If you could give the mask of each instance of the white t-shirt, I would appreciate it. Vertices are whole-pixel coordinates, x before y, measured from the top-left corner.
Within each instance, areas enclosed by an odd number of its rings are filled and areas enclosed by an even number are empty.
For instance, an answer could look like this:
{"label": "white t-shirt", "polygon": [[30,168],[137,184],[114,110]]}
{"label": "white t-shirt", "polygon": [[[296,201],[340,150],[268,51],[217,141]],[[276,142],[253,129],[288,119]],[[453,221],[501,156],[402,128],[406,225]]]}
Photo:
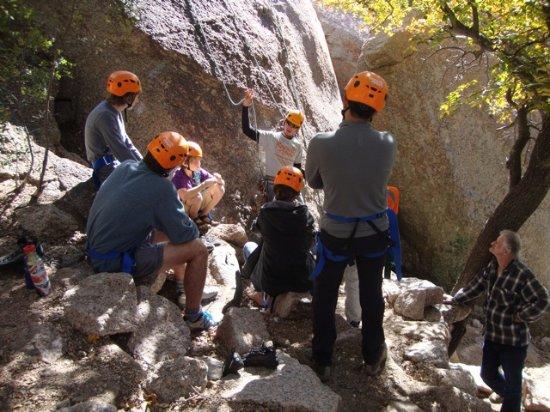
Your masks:
{"label": "white t-shirt", "polygon": [[303,153],[302,145],[295,138],[289,139],[284,136],[282,132],[259,130],[259,149],[262,166],[264,168],[263,173],[268,176],[275,176],[278,170],[284,166],[291,166],[297,163],[302,163]]}

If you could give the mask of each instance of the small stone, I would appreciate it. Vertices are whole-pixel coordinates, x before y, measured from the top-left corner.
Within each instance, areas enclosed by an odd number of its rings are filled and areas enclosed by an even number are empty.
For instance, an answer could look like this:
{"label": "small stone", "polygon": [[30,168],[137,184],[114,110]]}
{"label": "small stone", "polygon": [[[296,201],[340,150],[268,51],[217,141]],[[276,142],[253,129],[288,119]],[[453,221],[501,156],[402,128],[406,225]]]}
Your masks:
{"label": "small stone", "polygon": [[269,340],[269,334],[267,330],[263,316],[259,311],[246,308],[237,308],[233,307],[227,312],[217,330],[216,337],[227,349],[233,350],[242,355],[250,350],[253,346],[259,346],[264,342]]}

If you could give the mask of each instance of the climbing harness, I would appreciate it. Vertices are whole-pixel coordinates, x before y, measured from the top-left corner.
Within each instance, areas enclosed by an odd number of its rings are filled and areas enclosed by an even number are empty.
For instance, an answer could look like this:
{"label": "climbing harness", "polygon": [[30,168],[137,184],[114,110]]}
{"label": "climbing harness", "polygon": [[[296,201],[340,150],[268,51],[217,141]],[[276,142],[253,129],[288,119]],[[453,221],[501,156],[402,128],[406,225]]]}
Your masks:
{"label": "climbing harness", "polygon": [[[396,266],[396,273],[399,280],[402,278],[401,253],[399,235],[399,230],[397,224],[397,218],[394,212],[388,208],[386,211],[362,217],[347,217],[330,213],[324,214],[329,218],[338,222],[347,223],[354,223],[354,227],[348,239],[348,244],[352,241],[355,235],[359,222],[366,222],[377,234],[387,241],[387,246],[383,251],[361,254],[361,256],[368,259],[372,259],[380,257],[390,252],[394,258],[394,262]],[[327,260],[335,262],[351,262],[354,256],[344,255],[339,255],[330,250],[323,242],[320,233],[317,233],[316,240],[317,264],[311,276],[313,280],[317,278],[323,269]],[[386,214],[388,216],[390,227],[390,234],[389,236],[378,228],[372,221],[382,217]]]}
{"label": "climbing harness", "polygon": [[111,155],[105,155],[101,157],[92,162],[91,166],[93,170],[92,178],[96,191],[100,189],[101,183],[98,173],[101,168],[114,162],[114,157]]}
{"label": "climbing harness", "polygon": [[92,248],[87,248],[87,255],[90,260],[113,260],[119,258],[121,259],[121,272],[128,273],[126,274],[132,275],[134,270],[135,264],[135,250],[133,249],[129,251],[123,252],[114,252],[101,253],[96,250]]}

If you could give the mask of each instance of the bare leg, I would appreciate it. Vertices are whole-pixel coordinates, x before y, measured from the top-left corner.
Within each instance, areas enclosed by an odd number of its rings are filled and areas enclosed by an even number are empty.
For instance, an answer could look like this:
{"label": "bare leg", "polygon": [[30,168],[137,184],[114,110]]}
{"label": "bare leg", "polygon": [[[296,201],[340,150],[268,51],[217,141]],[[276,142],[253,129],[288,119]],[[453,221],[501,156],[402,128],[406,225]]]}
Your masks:
{"label": "bare leg", "polygon": [[200,215],[207,215],[219,202],[222,198],[225,192],[225,186],[218,184],[214,184],[201,193],[203,193],[203,199],[202,203],[200,207]]}
{"label": "bare leg", "polygon": [[185,210],[188,215],[191,219],[195,219],[198,215],[200,206],[203,201],[203,198],[200,192],[194,195],[189,194],[189,192],[185,190],[180,189],[178,192],[179,197],[184,204]]}
{"label": "bare leg", "polygon": [[190,242],[178,245],[169,243],[164,247],[164,253],[163,264],[159,271],[164,271],[172,267],[176,271],[185,271],[184,280],[184,287],[186,298],[186,310],[197,310],[200,306],[206,276],[208,252],[201,240],[196,239]]}

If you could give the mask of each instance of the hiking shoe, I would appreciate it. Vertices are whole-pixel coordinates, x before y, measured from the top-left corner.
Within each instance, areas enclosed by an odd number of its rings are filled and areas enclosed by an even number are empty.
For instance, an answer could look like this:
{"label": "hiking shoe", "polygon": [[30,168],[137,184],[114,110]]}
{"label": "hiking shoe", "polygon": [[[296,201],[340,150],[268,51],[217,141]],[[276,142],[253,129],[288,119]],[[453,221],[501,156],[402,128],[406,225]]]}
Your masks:
{"label": "hiking shoe", "polygon": [[225,360],[222,375],[222,377],[231,374],[238,374],[238,371],[244,367],[243,361],[237,352],[233,350],[232,351]]}
{"label": "hiking shoe", "polygon": [[375,363],[372,364],[364,363],[363,368],[364,372],[369,376],[375,376],[377,375],[381,372],[385,365],[387,357],[387,347],[385,343],[384,342],[383,347],[381,353],[378,359]]}
{"label": "hiking shoe", "polygon": [[191,321],[184,316],[184,320],[191,331],[202,331],[207,330],[217,325],[217,324],[209,313],[205,311],[202,311],[199,316],[195,321]]}
{"label": "hiking shoe", "polygon": [[313,369],[319,378],[322,383],[326,383],[330,381],[332,372],[331,367],[331,366],[322,365],[315,363],[313,367]]}
{"label": "hiking shoe", "polygon": [[252,348],[249,353],[245,354],[243,358],[243,362],[245,367],[264,367],[274,369],[278,366],[278,361],[276,355],[276,349],[270,347],[263,346],[259,348]]}
{"label": "hiking shoe", "polygon": [[360,321],[349,321],[349,323],[352,327],[357,328],[359,328],[360,324]]}

